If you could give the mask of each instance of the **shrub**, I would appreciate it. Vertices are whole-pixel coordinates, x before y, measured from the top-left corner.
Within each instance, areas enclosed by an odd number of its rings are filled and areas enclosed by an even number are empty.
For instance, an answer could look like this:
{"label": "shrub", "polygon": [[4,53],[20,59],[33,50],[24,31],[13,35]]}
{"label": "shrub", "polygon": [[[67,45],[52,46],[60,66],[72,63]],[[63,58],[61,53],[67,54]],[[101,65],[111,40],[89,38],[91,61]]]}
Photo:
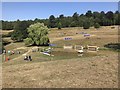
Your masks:
{"label": "shrub", "polygon": [[100,25],[97,23],[95,23],[94,26],[94,28],[100,28]]}
{"label": "shrub", "polygon": [[110,43],[103,46],[109,48],[116,50],[120,50],[120,43]]}
{"label": "shrub", "polygon": [[83,23],[83,28],[85,29],[89,29],[90,27],[90,23],[87,21]]}
{"label": "shrub", "polygon": [[59,21],[58,25],[58,29],[61,29],[62,27],[62,25]]}
{"label": "shrub", "polygon": [[33,40],[30,38],[26,38],[24,41],[26,46],[29,46],[34,44]]}

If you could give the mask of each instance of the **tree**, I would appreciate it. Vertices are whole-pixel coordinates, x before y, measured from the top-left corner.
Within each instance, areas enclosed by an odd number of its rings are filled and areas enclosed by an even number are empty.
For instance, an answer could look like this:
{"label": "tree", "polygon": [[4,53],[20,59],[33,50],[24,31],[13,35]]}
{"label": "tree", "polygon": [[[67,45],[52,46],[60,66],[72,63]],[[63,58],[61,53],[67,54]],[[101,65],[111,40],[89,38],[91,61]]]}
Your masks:
{"label": "tree", "polygon": [[21,24],[21,21],[17,20],[15,23],[14,27],[14,31],[12,32],[11,39],[15,41],[22,41],[23,40],[22,38],[22,34],[21,30],[22,32],[21,28],[22,28],[20,24]]}
{"label": "tree", "polygon": [[83,27],[85,29],[89,29],[90,28],[90,24],[88,22],[84,22]]}
{"label": "tree", "polygon": [[92,17],[92,11],[90,10],[88,10],[85,15],[89,18]]}
{"label": "tree", "polygon": [[2,30],[13,30],[13,22],[3,21],[2,19],[1,23],[2,21]]}
{"label": "tree", "polygon": [[78,12],[75,12],[72,17],[73,17],[74,22],[75,21],[78,21],[79,14],[76,13]]}
{"label": "tree", "polygon": [[[64,15],[62,13],[61,15],[59,15],[57,23],[58,21],[58,23],[59,24],[60,21],[61,25],[60,26],[62,27],[64,27]],[[58,28],[58,26],[60,25],[57,25]]]}
{"label": "tree", "polygon": [[66,27],[70,27],[71,22],[73,21],[71,17],[69,15],[68,17],[64,17],[61,22],[62,24],[62,28]]}
{"label": "tree", "polygon": [[105,17],[105,12],[103,11],[100,12],[100,16],[101,18]]}
{"label": "tree", "polygon": [[62,27],[61,22],[59,22],[58,25],[58,29],[61,29]]}
{"label": "tree", "polygon": [[90,22],[88,18],[86,18],[83,24],[83,28],[85,29],[89,29],[90,27]]}
{"label": "tree", "polygon": [[24,41],[26,46],[27,45],[30,46],[28,45],[33,45],[34,43],[34,41],[30,38],[26,38]]}
{"label": "tree", "polygon": [[119,11],[115,11],[115,14],[119,14]]}
{"label": "tree", "polygon": [[104,26],[106,21],[105,22],[106,19],[105,12],[103,11],[100,12],[99,22],[96,22],[100,24],[100,26]]}
{"label": "tree", "polygon": [[72,17],[73,18],[73,22],[71,22],[75,24],[72,26],[78,26],[79,18],[79,14],[76,13],[78,12],[75,12]]}
{"label": "tree", "polygon": [[94,26],[96,28],[100,28],[100,25],[97,23],[95,23]]}
{"label": "tree", "polygon": [[106,17],[111,20],[115,19],[114,18],[114,15],[112,11],[108,11],[106,14]]}
{"label": "tree", "polygon": [[116,19],[116,24],[119,25],[120,25],[120,14],[117,14],[119,15],[115,15],[117,16]]}
{"label": "tree", "polygon": [[59,19],[63,19],[64,17],[64,15],[62,13],[60,16],[59,14]]}
{"label": "tree", "polygon": [[48,45],[49,44],[49,40],[48,35],[47,37],[48,31],[49,30],[46,25],[45,27],[43,23],[36,23],[31,25],[30,25],[28,29],[27,27],[28,31],[28,39],[27,37],[24,41],[26,46],[27,44],[27,46],[34,45]]}
{"label": "tree", "polygon": [[119,25],[120,23],[120,15],[119,11],[116,11],[114,15],[114,25]]}
{"label": "tree", "polygon": [[108,19],[108,25],[110,25],[114,24],[114,13],[112,11],[108,11],[106,14],[106,18]]}
{"label": "tree", "polygon": [[11,36],[11,39],[15,41],[23,41],[23,39],[27,38],[28,34],[27,31],[27,27],[28,29],[29,25],[27,21],[20,21],[18,19],[16,23],[15,21],[14,30]]}
{"label": "tree", "polygon": [[100,18],[100,13],[98,12],[93,12],[93,15],[94,19],[99,18]]}
{"label": "tree", "polygon": [[72,21],[70,25],[70,27],[76,27],[76,22],[74,21]]}
{"label": "tree", "polygon": [[88,20],[90,24],[90,28],[92,26],[94,26],[94,18],[92,17],[90,18],[88,19],[90,20]]}
{"label": "tree", "polygon": [[49,18],[49,26],[50,28],[54,28],[56,23],[54,15],[51,15]]}
{"label": "tree", "polygon": [[82,15],[80,15],[79,18],[79,26],[82,27],[83,27],[83,23],[85,22],[86,16]]}

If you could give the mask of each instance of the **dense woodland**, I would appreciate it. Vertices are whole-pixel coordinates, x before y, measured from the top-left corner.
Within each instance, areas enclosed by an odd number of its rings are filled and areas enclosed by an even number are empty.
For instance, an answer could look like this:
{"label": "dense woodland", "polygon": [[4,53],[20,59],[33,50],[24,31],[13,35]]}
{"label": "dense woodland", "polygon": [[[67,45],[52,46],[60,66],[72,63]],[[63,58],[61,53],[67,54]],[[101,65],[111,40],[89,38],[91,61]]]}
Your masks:
{"label": "dense woodland", "polygon": [[112,12],[113,11],[103,12],[105,11],[97,12],[93,12],[89,10],[90,11],[88,11],[84,14],[79,15],[76,11],[72,16],[65,16],[62,14],[58,16],[60,17],[56,17],[53,15],[50,16],[49,19],[39,19],[37,18],[33,20],[29,20],[19,21],[21,20],[13,21],[2,21],[2,30],[13,30],[14,28],[14,32],[9,35],[13,40],[20,41],[24,41],[22,40],[28,37],[28,35],[27,28],[32,24],[39,22],[40,23],[44,23],[44,25],[45,25],[49,28],[57,28],[59,29],[67,27],[83,27],[84,29],[88,29],[92,26],[96,27],[94,28],[99,28],[101,26],[119,25],[120,25],[120,18],[118,18],[120,15],[120,13],[118,11]]}
{"label": "dense woodland", "polygon": [[20,20],[16,21],[2,21],[2,29],[5,30],[9,30],[14,29],[14,27],[17,22],[21,22],[23,23],[25,27],[30,25],[31,24],[38,22],[43,23],[49,27],[50,28],[52,28],[59,27],[59,26],[63,28],[66,27],[82,27],[86,24],[88,24],[90,26],[94,26],[95,23],[97,23],[101,26],[119,25],[120,23],[120,21],[118,17],[119,13],[118,11],[115,12],[109,11],[105,13],[104,11],[98,12],[93,12],[89,10],[89,11],[86,12],[86,14],[82,14],[80,15],[76,12],[71,16],[65,16],[62,14],[58,16],[60,17],[56,17],[53,15],[50,16],[49,19],[40,19],[36,18],[35,20],[30,20],[18,21]]}

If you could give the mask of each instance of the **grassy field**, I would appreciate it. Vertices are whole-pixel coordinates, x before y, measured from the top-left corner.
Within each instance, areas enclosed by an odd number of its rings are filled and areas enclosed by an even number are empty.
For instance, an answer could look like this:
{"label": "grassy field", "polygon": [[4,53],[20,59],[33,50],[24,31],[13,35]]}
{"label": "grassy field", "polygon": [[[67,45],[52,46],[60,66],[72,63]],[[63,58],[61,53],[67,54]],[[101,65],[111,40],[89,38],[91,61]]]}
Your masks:
{"label": "grassy field", "polygon": [[0,30],[0,34],[5,35],[11,32],[13,32],[13,30]]}
{"label": "grassy field", "polygon": [[[117,88],[118,86],[118,52],[107,49],[104,48],[104,45],[113,42],[115,43],[118,42],[118,28],[116,25],[114,29],[113,28],[112,30],[110,26],[105,26],[107,27],[102,27],[98,29],[91,28],[87,30],[85,30],[79,27],[73,28],[64,28],[60,30],[54,29],[50,30],[48,35],[52,44],[56,44],[55,48],[54,46],[52,54],[55,56],[46,56],[39,52],[31,52],[31,50],[36,47],[34,46],[30,47],[26,47],[23,43],[12,43],[4,47],[8,50],[12,50],[15,51],[19,50],[23,52],[20,54],[15,54],[10,56],[10,61],[6,62],[3,60],[2,66],[3,76],[3,82],[2,84],[4,88],[33,88],[33,87],[40,88],[62,88],[60,87],[67,88]],[[100,47],[99,51],[95,53],[85,52],[84,53],[82,57],[78,56],[78,53],[73,50],[72,51],[63,49],[63,45],[77,45],[75,44],[84,46],[89,45],[96,45]],[[29,62],[24,61],[24,54],[31,55],[33,60]],[[81,33],[83,32],[91,35],[90,36],[89,38],[83,37],[85,36]],[[71,40],[65,40],[63,39],[67,37],[69,37],[73,39]],[[38,47],[41,49],[47,47]]]}

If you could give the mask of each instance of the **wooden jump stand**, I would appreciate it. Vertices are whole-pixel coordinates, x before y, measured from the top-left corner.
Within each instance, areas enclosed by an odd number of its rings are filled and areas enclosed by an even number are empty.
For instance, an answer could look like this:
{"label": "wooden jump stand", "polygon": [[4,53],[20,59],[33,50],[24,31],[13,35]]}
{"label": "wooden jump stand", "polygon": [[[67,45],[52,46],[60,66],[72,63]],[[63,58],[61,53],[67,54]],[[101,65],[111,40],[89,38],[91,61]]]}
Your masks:
{"label": "wooden jump stand", "polygon": [[100,48],[97,46],[91,46],[87,45],[87,52],[95,52],[100,51],[98,49]]}
{"label": "wooden jump stand", "polygon": [[64,45],[63,48],[66,49],[73,49],[73,46],[71,45]]}
{"label": "wooden jump stand", "polygon": [[80,45],[75,45],[74,47],[75,51],[76,51],[78,52],[78,56],[83,56],[83,54],[84,50],[83,52],[84,47]]}
{"label": "wooden jump stand", "polygon": [[72,49],[76,51],[83,50],[84,47],[80,45],[73,45],[75,46],[71,45],[64,45],[63,48],[66,49]]}
{"label": "wooden jump stand", "polygon": [[83,46],[79,45],[75,45],[74,47],[75,51],[82,50],[83,50]]}
{"label": "wooden jump stand", "polygon": [[72,45],[67,46],[65,45],[62,47],[67,50],[75,50],[78,54],[78,56],[83,56],[84,52],[98,52],[99,47],[97,46],[91,46],[87,45],[87,50],[84,50],[84,47],[81,45],[74,45],[74,49]]}

